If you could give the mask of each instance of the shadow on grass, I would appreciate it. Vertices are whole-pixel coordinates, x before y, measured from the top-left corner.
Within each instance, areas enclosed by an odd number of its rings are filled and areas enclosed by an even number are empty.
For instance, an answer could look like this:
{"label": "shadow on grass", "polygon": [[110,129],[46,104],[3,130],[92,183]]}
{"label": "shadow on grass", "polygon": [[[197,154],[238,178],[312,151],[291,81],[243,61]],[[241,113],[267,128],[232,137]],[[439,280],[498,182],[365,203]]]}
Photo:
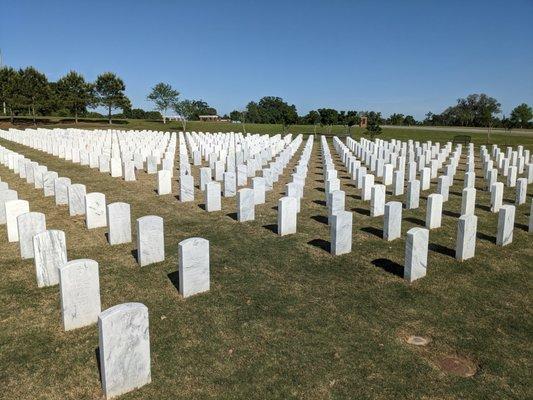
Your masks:
{"label": "shadow on grass", "polygon": [[315,215],[310,218],[320,223],[328,225],[328,218],[326,216],[320,215]]}
{"label": "shadow on grass", "polygon": [[331,245],[330,242],[322,239],[314,239],[310,241],[309,240],[308,244],[321,249],[329,253],[330,253],[331,249]]}
{"label": "shadow on grass", "polygon": [[428,250],[447,256],[454,258],[455,258],[455,250],[445,246],[443,246],[439,244],[434,243],[430,243],[428,246]]}
{"label": "shadow on grass", "polygon": [[527,225],[523,224],[515,223],[515,228],[520,229],[526,232],[530,231],[529,230],[529,227]]}
{"label": "shadow on grass", "polygon": [[411,217],[404,218],[405,221],[413,223],[421,226],[425,226],[425,221],[422,220],[417,218],[412,217]]}
{"label": "shadow on grass", "polygon": [[131,254],[136,262],[139,263],[138,252],[138,251],[139,250],[135,249],[131,251]]}
{"label": "shadow on grass", "polygon": [[96,347],[95,350],[95,355],[98,372],[98,377],[100,381],[101,384],[101,363],[99,347]]}
{"label": "shadow on grass", "polygon": [[460,217],[460,213],[455,212],[447,210],[442,210],[442,214],[451,217],[458,218]]}
{"label": "shadow on grass", "polygon": [[385,258],[379,258],[381,259],[376,259],[371,262],[374,265],[380,268],[389,273],[397,276],[401,278],[403,278],[404,274],[404,266]]}
{"label": "shadow on grass", "polygon": [[354,211],[362,215],[370,216],[370,210],[365,209],[361,208],[355,208],[351,210]]}
{"label": "shadow on grass", "polygon": [[477,233],[476,237],[481,240],[484,240],[494,244],[496,243],[496,237],[488,235],[485,234],[481,232],[477,232]]}
{"label": "shadow on grass", "polygon": [[231,213],[228,213],[227,216],[236,221],[238,220],[237,217],[237,213],[235,212]]}
{"label": "shadow on grass", "polygon": [[354,198],[352,199],[358,200],[362,200],[362,199],[360,195],[349,195],[346,197]]}
{"label": "shadow on grass", "polygon": [[381,239],[383,238],[383,231],[384,230],[369,226],[368,227],[364,227],[360,229],[360,230],[375,236]]}
{"label": "shadow on grass", "polygon": [[179,293],[179,271],[175,271],[168,274],[167,275],[168,278],[172,284],[176,289]]}
{"label": "shadow on grass", "polygon": [[477,204],[476,203],[475,208],[476,208],[480,209],[484,211],[489,212],[491,211],[489,206]]}
{"label": "shadow on grass", "polygon": [[316,190],[321,192],[325,192],[325,189],[323,188],[315,188]]}
{"label": "shadow on grass", "polygon": [[274,233],[274,234],[278,234],[278,225],[276,224],[266,224],[268,225],[263,225],[263,229],[264,228]]}
{"label": "shadow on grass", "polygon": [[206,205],[204,204],[198,204],[198,207],[201,209],[205,211],[206,209]]}
{"label": "shadow on grass", "polygon": [[326,201],[320,200],[313,200],[313,204],[314,203],[321,206],[326,206]]}

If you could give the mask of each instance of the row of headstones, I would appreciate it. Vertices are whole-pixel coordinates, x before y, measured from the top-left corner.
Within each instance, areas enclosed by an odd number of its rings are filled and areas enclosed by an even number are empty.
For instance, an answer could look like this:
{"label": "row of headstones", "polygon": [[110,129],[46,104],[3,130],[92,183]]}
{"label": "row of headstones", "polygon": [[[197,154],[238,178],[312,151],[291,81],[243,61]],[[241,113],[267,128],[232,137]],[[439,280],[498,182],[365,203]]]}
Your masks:
{"label": "row of headstones", "polygon": [[23,131],[14,129],[10,129],[7,133],[3,130],[0,135],[7,135],[6,139],[16,141],[20,143],[76,162],[80,159],[93,158],[97,161],[103,154],[109,158],[120,158],[124,161],[134,159],[135,154],[144,161],[151,155],[161,159],[166,148],[175,147],[176,133],[145,131],[111,131],[70,129],[48,129],[38,128],[37,130],[29,129]]}
{"label": "row of headstones", "polygon": [[[9,132],[4,131],[0,131],[0,137],[38,149],[63,159],[76,163],[98,169],[103,173],[109,174],[113,177],[121,177],[126,181],[136,181],[136,170],[141,170],[145,169],[148,174],[155,174],[158,170],[158,166],[162,164],[162,170],[169,171],[172,176],[175,155],[176,143],[176,136],[174,133],[169,139],[165,149],[161,150],[152,150],[150,154],[146,155],[146,149],[137,151],[139,152],[111,155],[106,153],[102,154],[95,151],[91,152],[77,147],[66,147],[67,151],[59,152],[56,144],[55,148],[52,143],[61,143],[61,136],[54,136],[48,140],[40,138],[34,138],[35,132],[31,130],[27,131],[10,130]],[[88,136],[92,136],[87,131],[83,131]],[[112,135],[120,135],[117,132]],[[59,147],[59,149],[66,149],[63,147]]]}
{"label": "row of headstones", "polygon": [[[426,226],[429,230],[440,226],[442,207],[442,203],[448,201],[449,192],[449,188],[453,183],[454,174],[458,164],[457,149],[455,154],[452,158],[451,167],[449,175],[439,176],[438,193],[429,195],[426,213]],[[468,149],[467,164],[467,168],[464,180],[464,188],[462,194],[461,216],[474,214],[476,198],[475,179],[474,148],[471,144]],[[384,214],[385,196],[385,188],[381,185],[373,185],[371,188],[371,216],[378,216]],[[502,206],[503,188],[503,183],[499,182],[491,185],[491,208],[492,212],[499,212]],[[408,183],[408,196],[406,205],[408,209],[418,208],[419,198],[419,186],[415,180]],[[527,178],[520,178],[516,193],[516,205],[524,204],[526,202],[527,188]],[[502,225],[498,232],[502,232],[506,230],[505,225],[506,218],[498,218]],[[344,146],[339,140],[339,146]],[[348,156],[344,159],[351,159]]]}
{"label": "row of headstones", "polygon": [[[473,147],[469,147],[468,164],[467,171],[465,178],[461,208],[461,215],[458,222],[456,249],[456,258],[461,261],[473,257],[475,252],[475,242],[477,227],[477,218],[474,214],[476,193],[473,180],[469,174],[473,172]],[[515,207],[511,205],[502,206],[501,201],[503,190],[503,183],[497,183],[492,185],[494,190],[491,208],[494,212],[499,212],[498,221],[497,244],[504,246],[512,242],[515,212]],[[402,204],[398,202],[390,202],[385,204],[384,211],[385,219],[384,223],[383,236],[385,240],[393,240],[401,236]],[[426,217],[426,226],[427,230],[440,227],[442,203],[447,200],[448,189],[446,192],[446,197],[441,199],[442,194],[438,193],[429,195]],[[525,203],[527,187],[527,179],[523,178],[517,190],[517,205]],[[379,191],[383,194],[379,196],[378,207],[381,211],[381,206],[384,202],[384,191]],[[533,218],[530,212],[529,232],[533,231]],[[439,190],[441,190],[441,184],[442,180],[439,180]],[[494,197],[494,193],[500,194]],[[495,201],[495,197],[500,200]]]}
{"label": "row of headstones", "polygon": [[[211,168],[205,167],[200,169],[200,189],[205,192],[205,208],[208,212],[221,210],[221,192],[226,197],[233,197],[236,193],[238,183],[246,185],[248,180],[245,174],[240,183],[234,172],[224,172],[223,177],[224,186],[223,191],[220,182],[212,179]],[[302,136],[300,135],[287,147],[281,151],[269,168],[263,169],[261,179],[252,178],[252,188],[254,192],[254,198],[257,197],[258,203],[262,205],[265,201],[265,192],[273,189],[274,183],[279,181],[279,177],[283,174],[283,172],[302,142]]]}
{"label": "row of headstones", "polygon": [[[105,194],[97,192],[91,193],[86,193],[86,187],[82,184],[71,184],[70,178],[55,178],[53,186],[45,186],[45,196],[50,195],[55,196],[56,205],[68,205],[70,216],[85,216],[87,229],[108,227],[108,241],[112,245],[132,242],[131,223],[131,212],[129,203],[117,202],[106,205],[106,199]],[[162,217],[149,215],[138,218],[136,222],[137,234],[137,260],[141,267],[163,261],[165,257],[164,250],[164,226]],[[6,223],[9,241],[14,242],[13,238],[17,238],[17,206],[12,213],[8,214],[7,202],[19,199],[16,191],[7,189],[0,192],[0,224]],[[19,157],[19,161],[24,163],[19,164],[19,171],[26,171],[26,182],[31,183],[29,171],[39,171],[40,165]],[[1,156],[6,154],[6,149],[0,147],[0,161],[3,161]],[[45,224],[34,224],[34,230]],[[55,177],[58,173],[52,172]],[[13,155],[12,151],[7,155]],[[19,176],[24,177],[24,173]]]}
{"label": "row of headstones", "polygon": [[[405,278],[411,281],[425,275],[427,264],[427,241],[429,234],[429,229],[440,228],[443,198],[441,194],[433,194],[428,197],[428,205],[426,217],[426,229],[420,228],[414,228],[408,232],[406,247]],[[336,254],[344,254],[351,251],[352,219],[352,213],[344,211],[344,192],[337,190],[332,191],[330,185],[326,184],[331,192],[327,198],[329,202],[329,221],[332,221],[331,232],[331,253]],[[475,200],[475,188],[467,187],[463,192],[462,210],[458,225],[456,247],[456,258],[461,261],[473,257],[475,253],[475,242],[477,227],[477,218],[474,214]],[[391,202],[385,203],[385,194],[384,185],[373,185],[372,190],[371,216],[384,215],[383,239],[390,241],[401,236],[402,202]],[[497,244],[504,246],[512,242],[515,207],[507,204],[500,209],[497,238]],[[332,181],[337,185],[336,172],[327,146],[327,142],[324,137],[322,144],[324,159],[325,182]],[[533,227],[533,216],[530,215],[530,231]],[[423,253],[425,239],[425,256]]]}
{"label": "row of headstones", "polygon": [[[527,185],[533,183],[533,162],[527,163],[527,177],[517,178],[518,168],[515,164],[520,160],[524,162],[524,157],[513,158],[512,165],[494,168],[494,163],[484,144],[480,149],[480,155],[483,165],[483,178],[485,183],[484,187],[490,191],[491,195],[491,208],[493,212],[497,212],[502,202],[504,188],[505,184],[502,182],[498,182],[498,170],[502,170],[502,175],[507,177],[506,184],[509,188],[515,187],[515,204],[520,205],[526,203],[527,193]],[[522,146],[518,146],[519,151],[512,151],[512,147],[508,147],[508,151],[512,154],[522,154]],[[522,165],[522,173],[525,171],[523,163]],[[503,153],[498,153],[500,157]],[[526,150],[527,154],[530,152]]]}
{"label": "row of headstones", "polygon": [[214,169],[216,161],[222,161],[226,166],[228,171],[234,171],[236,166],[245,163],[246,160],[259,158],[264,165],[290,143],[292,139],[292,134],[288,134],[283,137],[279,134],[271,136],[267,135],[249,134],[245,137],[240,133],[236,134],[232,132],[212,134],[208,133],[199,135],[194,132],[190,133],[188,132],[183,135],[180,134],[179,144],[180,154],[187,155],[186,160],[188,162],[188,153],[192,154],[193,165],[200,166],[203,161],[208,161],[211,168]]}
{"label": "row of headstones", "polygon": [[[247,186],[247,178],[254,178],[257,171],[261,171],[268,189],[273,181],[277,181],[285,160],[279,160],[280,156],[286,159],[288,151],[294,153],[302,141],[301,135],[291,142],[292,135],[287,135],[282,141],[280,135],[275,136],[279,139],[273,144],[270,140],[262,141],[264,147],[255,148],[252,152],[246,145],[243,150],[235,149],[225,149],[209,153],[209,167],[200,168],[200,189],[204,192],[206,183],[211,181],[224,182],[226,198],[235,196],[237,186]],[[180,134],[180,199],[191,202],[194,198],[194,180],[191,175],[191,167],[186,146],[182,145],[182,137]],[[194,150],[194,165],[201,167],[202,163],[201,150]],[[271,162],[268,168],[264,168],[274,156],[276,161]],[[158,185],[168,189],[168,178],[166,184]],[[256,135],[245,139],[254,138]]]}
{"label": "row of headstones", "polygon": [[[421,181],[411,178],[417,175],[410,173],[407,188],[406,209],[416,209],[419,205],[419,201],[420,189],[424,190],[430,188],[430,181],[432,174],[428,169],[424,168]],[[449,196],[449,189],[453,184],[460,153],[456,151],[449,165],[446,168],[446,175],[438,176],[438,183],[437,192],[443,196],[443,201],[447,201]],[[491,179],[497,177],[494,173],[491,178],[485,176],[486,181],[491,193],[491,211],[498,212],[502,204],[504,184],[500,182],[492,183]],[[475,177],[474,150],[472,146],[469,146],[467,161],[467,167],[464,179],[464,189],[471,188],[475,190]],[[361,182],[361,175],[366,174],[366,170],[360,170],[356,164],[355,177],[358,188],[363,187],[363,200],[367,200],[372,197],[372,191],[375,185],[373,177],[367,178],[366,184]],[[527,197],[527,185],[529,179],[523,178],[518,178],[516,188],[516,205],[524,204]],[[393,195],[398,195],[403,194],[403,190],[404,184],[402,171],[394,171],[394,184]],[[463,204],[466,202],[475,206],[475,192],[468,191],[467,196],[463,195]],[[375,191],[381,195],[386,189],[379,187]],[[397,175],[401,175],[401,179],[396,180]],[[378,207],[380,214],[384,210]],[[348,164],[348,170],[352,165]],[[470,201],[468,197],[474,197]],[[371,212],[375,209],[371,207]]]}
{"label": "row of headstones", "polygon": [[[267,165],[270,160],[282,151],[285,147],[291,143],[292,135],[288,134],[282,140],[281,135],[277,135],[270,137],[267,135],[250,135],[237,141],[232,134],[222,134],[228,138],[228,143],[224,146],[198,145],[191,134],[179,135],[180,175],[190,174],[191,168],[189,157],[189,151],[192,155],[193,161],[193,165],[200,167],[205,159],[209,165],[213,173],[221,181],[221,176],[225,171],[236,172],[240,169],[248,174],[248,177],[254,177],[256,171]],[[211,141],[212,135],[207,134],[202,137],[202,142]]]}
{"label": "row of headstones", "polygon": [[[206,206],[206,211],[216,211],[220,209],[220,192],[225,197],[234,197],[237,193],[237,186],[248,186],[248,177],[252,177],[252,188],[254,192],[255,204],[263,204],[265,200],[265,191],[272,191],[273,184],[278,181],[279,176],[302,142],[302,136],[300,135],[284,147],[274,161],[270,163],[270,167],[262,169],[262,177],[255,177],[256,171],[261,170],[263,163],[268,163],[268,158],[253,158],[248,161],[248,165],[240,164],[236,166],[236,171],[231,169],[232,162],[227,165],[228,171],[224,170],[228,159],[233,157],[226,157],[226,162],[217,159],[212,167],[200,167],[200,190],[205,192]],[[194,179],[191,173],[187,154],[183,152],[180,158],[180,202],[194,201]],[[219,182],[223,182],[223,190]],[[247,168],[254,164],[254,168]]]}
{"label": "row of headstones", "polygon": [[337,175],[337,171],[325,136],[321,136],[321,147],[323,174],[325,187],[326,205],[328,208],[328,222],[330,226],[330,252],[334,255],[340,255],[350,253],[352,249],[352,239],[353,213],[345,210],[345,201],[344,192],[340,190],[340,180]]}
{"label": "row of headstones", "polygon": [[[502,172],[504,176],[507,176],[510,171],[509,167],[516,167],[515,173],[522,174],[527,168],[528,179],[533,175],[533,168],[531,160],[531,155],[529,150],[525,149],[522,145],[518,145],[516,150],[509,146],[506,149],[505,155],[496,144],[493,144],[491,153],[496,163],[496,167]],[[486,146],[481,146],[480,150],[482,159],[484,163],[489,161],[490,157]],[[486,168],[486,171],[493,168]],[[492,167],[493,163],[489,166]]]}
{"label": "row of headstones", "polygon": [[[35,256],[45,262],[48,268],[40,271],[50,276],[41,276],[42,280],[52,280],[59,285],[63,330],[68,331],[98,323],[101,382],[106,398],[112,398],[140,387],[151,382],[151,372],[148,318],[148,310],[144,305],[137,303],[127,303],[114,306],[102,312],[101,307],[99,275],[99,267],[96,261],[89,259],[67,261],[65,234],[61,231],[49,230],[37,234],[33,237]],[[183,240],[178,244],[179,272],[179,291],[184,298],[209,291],[210,279],[209,240],[196,237]]]}

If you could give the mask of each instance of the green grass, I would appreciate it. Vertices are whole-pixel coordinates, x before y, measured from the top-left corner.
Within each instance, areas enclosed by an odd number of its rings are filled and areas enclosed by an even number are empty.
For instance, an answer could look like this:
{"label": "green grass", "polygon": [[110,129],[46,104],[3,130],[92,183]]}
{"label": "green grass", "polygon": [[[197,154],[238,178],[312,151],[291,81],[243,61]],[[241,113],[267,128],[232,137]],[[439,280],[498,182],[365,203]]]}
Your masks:
{"label": "green grass", "polygon": [[[529,204],[518,207],[513,244],[502,248],[493,244],[498,216],[487,211],[489,194],[478,189],[476,214],[479,218],[476,258],[460,264],[452,257],[456,234],[457,214],[460,209],[464,155],[443,218],[443,228],[431,231],[428,276],[410,285],[401,278],[405,238],[389,243],[378,237],[383,218],[368,217],[369,203],[362,202],[337,157],[336,162],[347,195],[346,208],[354,211],[353,252],[335,258],[319,246],[329,239],[329,229],[323,222],[326,212],[318,139],[315,143],[296,235],[279,237],[270,230],[277,220],[275,207],[287,180],[287,173],[267,196],[267,203],[256,208],[256,221],[240,224],[228,215],[236,211],[235,199],[223,199],[223,211],[208,214],[199,207],[204,199],[197,189],[195,203],[180,204],[175,197],[178,182],[173,182],[173,195],[157,197],[155,176],[141,173],[137,182],[126,182],[2,139],[0,144],[24,155],[77,182],[87,184],[87,191],[102,191],[109,202],[124,201],[131,204],[133,219],[150,214],[162,216],[165,222],[166,262],[139,269],[132,255],[134,244],[108,246],[104,229],[87,231],[82,217],[69,217],[66,207],[57,205],[1,165],[0,177],[29,202],[31,210],[45,212],[48,228],[66,231],[69,259],[92,258],[99,262],[102,309],[124,302],[139,301],[149,306],[153,383],[120,398],[129,399],[291,398],[308,399],[398,398],[403,399],[496,399],[531,398],[532,324],[531,292],[533,251],[526,229]],[[33,261],[20,261],[17,244],[8,244],[5,229],[0,229],[0,300],[2,307],[0,322],[0,382],[5,399],[97,399],[102,397],[95,352],[99,342],[96,325],[70,332],[62,331],[58,287],[37,289]],[[172,283],[177,270],[177,242],[196,235],[211,241],[211,292],[183,300]],[[463,357],[478,367],[478,374],[468,379],[444,372],[439,363],[448,354]],[[436,181],[430,191],[424,191],[419,210],[404,210],[402,233],[424,221],[427,194],[435,192]],[[444,140],[454,134],[386,130],[383,137]],[[412,333],[432,339],[428,347],[414,347],[404,342]],[[510,137],[509,141],[533,146],[528,138]],[[514,191],[506,189],[504,198],[513,201]],[[299,151],[288,168],[298,160]]]}

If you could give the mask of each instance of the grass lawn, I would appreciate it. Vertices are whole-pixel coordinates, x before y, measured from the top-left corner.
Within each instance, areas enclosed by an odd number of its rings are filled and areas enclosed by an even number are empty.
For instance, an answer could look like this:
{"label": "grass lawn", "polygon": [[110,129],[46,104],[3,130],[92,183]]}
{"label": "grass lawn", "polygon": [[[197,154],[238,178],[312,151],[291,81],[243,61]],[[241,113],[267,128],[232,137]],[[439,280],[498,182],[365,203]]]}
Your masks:
{"label": "grass lawn", "polygon": [[[123,201],[131,204],[133,219],[152,214],[165,218],[166,261],[140,269],[134,260],[134,243],[110,247],[105,239],[106,228],[87,231],[83,217],[69,217],[67,207],[58,205],[1,165],[0,178],[30,203],[30,210],[46,213],[47,228],[65,230],[69,259],[91,258],[99,262],[102,309],[131,300],[144,303],[149,308],[152,367],[152,384],[120,397],[124,399],[208,399],[212,398],[267,399],[509,399],[533,397],[530,372],[533,358],[532,280],[533,248],[527,229],[530,199],[517,209],[513,243],[505,247],[495,246],[497,215],[489,212],[490,195],[482,189],[480,163],[477,159],[477,194],[478,238],[475,258],[459,264],[453,257],[465,162],[464,151],[449,201],[444,206],[443,227],[431,231],[427,276],[411,285],[402,280],[406,230],[424,223],[427,195],[436,191],[436,179],[430,190],[422,192],[419,210],[403,210],[402,238],[389,243],[381,240],[382,217],[369,217],[369,202],[363,202],[338,157],[335,161],[346,196],[346,209],[354,212],[353,253],[333,258],[325,249],[329,240],[319,140],[316,136],[296,235],[276,236],[277,201],[283,194],[289,170],[267,195],[267,203],[256,207],[256,221],[241,224],[233,219],[237,200],[223,198],[221,212],[207,213],[200,206],[204,196],[196,189],[196,202],[182,204],[176,199],[177,181],[173,181],[173,195],[156,196],[156,176],[139,173],[137,182],[127,182],[3,139],[0,143],[87,187],[87,192],[105,192],[108,202]],[[33,260],[20,261],[18,244],[8,243],[4,227],[0,231],[0,303],[0,381],[3,399],[102,399],[96,355],[98,336],[96,325],[68,332],[62,331],[58,287],[37,288]],[[211,292],[183,300],[176,289],[178,241],[195,236],[209,239],[211,250]],[[446,141],[458,133],[386,129],[382,138]],[[533,151],[533,137],[492,135],[495,143],[523,144]],[[449,356],[477,370],[473,377],[461,377],[450,369]],[[127,129],[180,129],[175,126],[140,122]],[[405,343],[408,335],[420,335],[430,339],[428,346],[420,347]],[[189,129],[222,130],[217,124],[191,125]],[[514,190],[505,189],[504,203],[514,202]],[[484,143],[484,134],[471,134],[475,143]],[[301,148],[287,168],[292,168],[300,156]],[[387,194],[387,200],[402,200]],[[249,126],[250,132],[264,132]]]}

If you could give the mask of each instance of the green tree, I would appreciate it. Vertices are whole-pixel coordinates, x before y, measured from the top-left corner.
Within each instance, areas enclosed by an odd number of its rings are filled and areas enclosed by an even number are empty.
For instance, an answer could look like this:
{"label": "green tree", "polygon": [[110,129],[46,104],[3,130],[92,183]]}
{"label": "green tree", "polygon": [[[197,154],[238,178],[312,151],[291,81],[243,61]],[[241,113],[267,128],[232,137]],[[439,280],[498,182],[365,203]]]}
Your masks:
{"label": "green tree", "polygon": [[487,133],[487,143],[490,143],[490,137],[493,121],[494,123],[494,115],[501,112],[500,108],[501,104],[494,98],[488,96],[484,94],[480,94],[478,98],[477,105],[477,109],[479,117],[483,124],[488,128]]}
{"label": "green tree", "polygon": [[347,111],[345,119],[346,124],[348,127],[348,135],[352,134],[351,133],[351,128],[356,125],[360,124],[360,117],[357,111]]}
{"label": "green tree", "polygon": [[46,76],[38,71],[33,67],[27,67],[27,68],[19,72],[20,76],[19,86],[21,101],[25,107],[27,107],[32,115],[33,123],[36,124],[36,111],[45,106],[51,95],[51,89]]}
{"label": "green tree", "polygon": [[279,97],[267,96],[260,99],[258,103],[251,101],[246,108],[246,118],[247,122],[255,123],[274,124],[281,124],[285,130],[291,125],[298,121],[298,117],[295,105],[290,105]]}
{"label": "green tree", "polygon": [[377,120],[369,120],[365,133],[365,134],[370,136],[371,140],[374,140],[375,136],[376,136],[382,133],[382,129],[380,125],[375,121]]}
{"label": "green tree", "polygon": [[316,129],[318,124],[320,124],[320,115],[317,111],[313,110],[311,110],[303,119],[305,123],[313,125],[314,133],[315,135],[316,133]]}
{"label": "green tree", "polygon": [[389,116],[389,123],[392,125],[400,125],[402,124],[404,120],[404,116],[403,114],[395,113]]}
{"label": "green tree", "polygon": [[173,89],[171,85],[166,83],[160,82],[153,87],[151,93],[147,96],[148,100],[152,101],[155,105],[156,110],[160,111],[164,123],[166,123],[166,111],[179,101],[179,92]]}
{"label": "green tree", "polygon": [[511,113],[511,120],[520,128],[527,127],[530,120],[533,119],[533,112],[532,107],[528,106],[526,103],[522,103],[513,109]]}
{"label": "green tree", "polygon": [[233,121],[243,122],[242,121],[243,117],[243,113],[237,110],[234,110],[230,112],[229,118]]}
{"label": "green tree", "polygon": [[78,122],[78,115],[85,112],[87,107],[94,103],[93,86],[85,81],[84,77],[74,71],[70,71],[67,75],[59,79],[55,87],[56,92],[62,105],[63,105],[74,115],[76,124]]}
{"label": "green tree", "polygon": [[113,109],[120,109],[131,108],[131,103],[124,93],[125,89],[125,85],[122,79],[109,71],[98,76],[94,86],[97,104],[106,107],[108,111],[108,116],[109,124],[112,124],[112,115],[111,113]]}
{"label": "green tree", "polygon": [[405,117],[403,121],[402,120],[403,125],[411,126],[416,124],[417,123],[413,116],[409,115],[405,116]]}
{"label": "green tree", "polygon": [[186,99],[181,101],[175,102],[172,106],[175,112],[181,116],[182,128],[185,133],[186,127],[188,121],[194,118],[198,113],[198,106],[195,101]]}
{"label": "green tree", "polygon": [[3,109],[5,104],[6,112],[9,112],[11,123],[13,123],[15,112],[21,106],[22,100],[20,89],[20,72],[10,67],[2,67],[0,70],[0,100]]}
{"label": "green tree", "polygon": [[320,116],[320,121],[322,126],[326,126],[329,134],[331,133],[332,126],[338,122],[338,118],[339,114],[337,110],[329,108],[322,108],[317,110]]}

